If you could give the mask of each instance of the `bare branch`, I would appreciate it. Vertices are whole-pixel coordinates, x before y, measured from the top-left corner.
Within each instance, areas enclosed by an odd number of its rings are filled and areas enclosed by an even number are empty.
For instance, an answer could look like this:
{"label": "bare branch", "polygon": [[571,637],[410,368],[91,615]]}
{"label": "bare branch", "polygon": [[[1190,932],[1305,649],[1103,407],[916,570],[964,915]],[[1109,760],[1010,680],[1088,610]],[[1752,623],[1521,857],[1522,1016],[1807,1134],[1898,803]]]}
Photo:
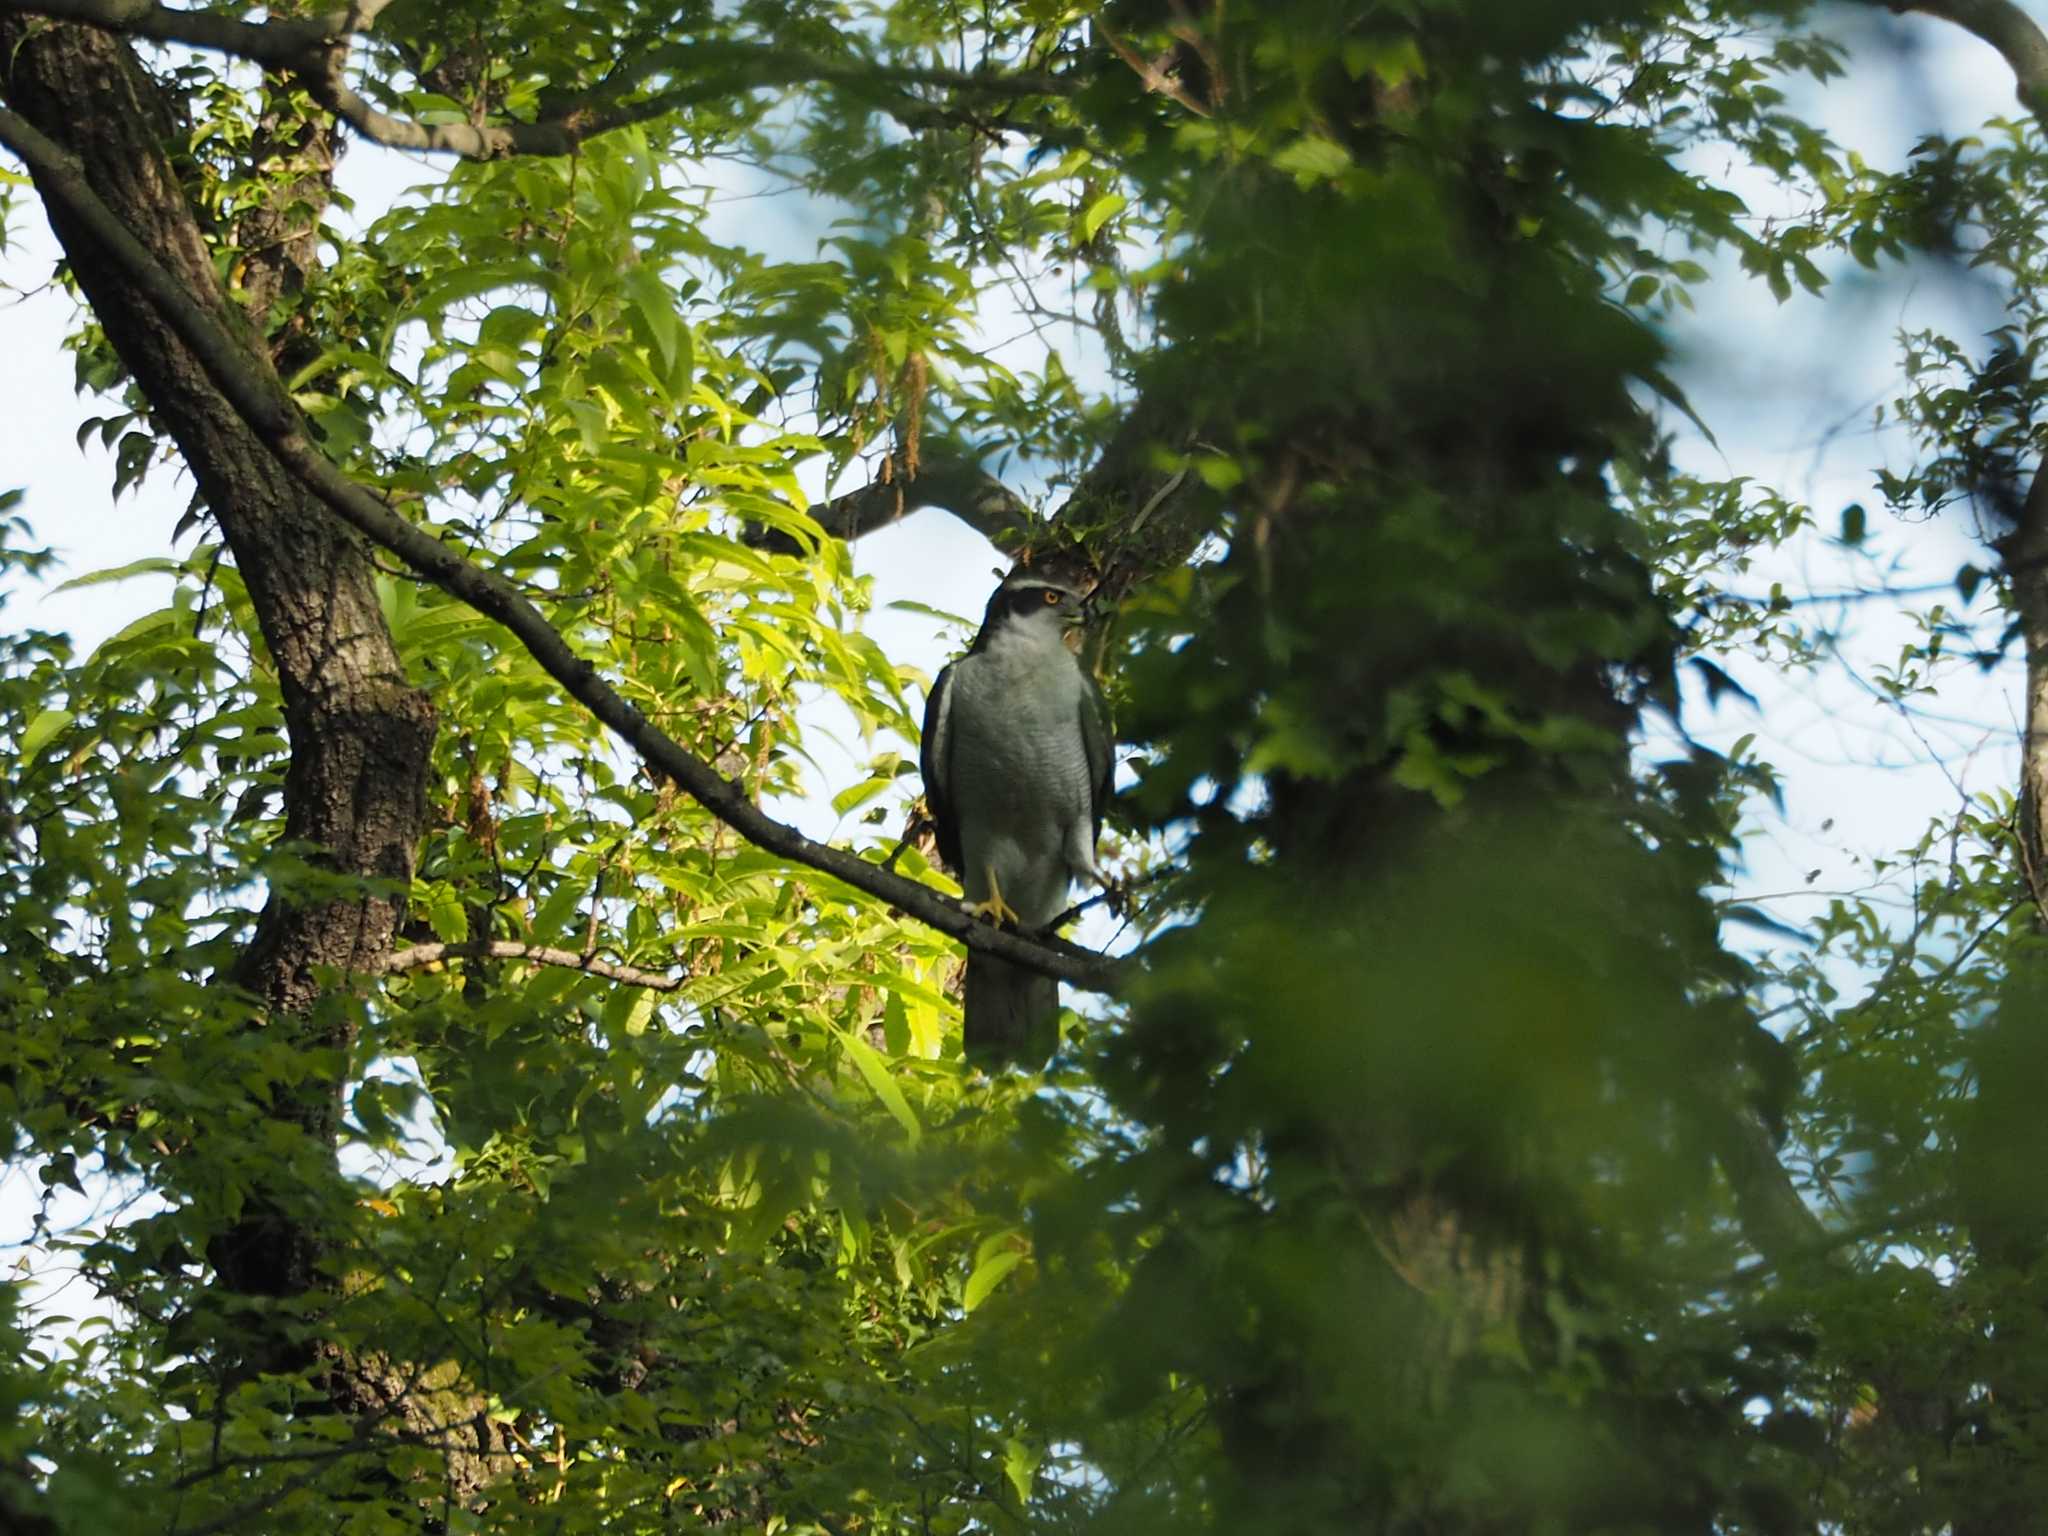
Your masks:
{"label": "bare branch", "polygon": [[515,584],[476,564],[398,514],[339,470],[306,436],[301,419],[267,360],[242,347],[149,252],[96,195],[75,159],[14,112],[0,107],[0,140],[27,164],[42,195],[63,209],[113,260],[179,336],[254,433],[314,496],[372,542],[393,553],[435,585],[511,631],[546,672],[634,750],[651,770],[673,781],[749,842],[882,900],[947,936],[1028,969],[1095,991],[1115,991],[1124,965],[1116,960],[1058,940],[1036,941],[977,921],[956,902],[849,850],[818,843],[769,816],[748,798],[740,781],[729,779],[658,729],[581,658]]}
{"label": "bare branch", "polygon": [[[933,451],[934,445],[927,439],[924,460],[915,478],[878,481],[808,509],[809,516],[831,536],[851,542],[926,508],[944,510],[1000,547],[1028,532],[1037,522],[1033,509],[965,453],[958,457]],[[784,530],[767,527],[749,529],[744,542],[764,550],[801,556],[805,552],[799,541]]]}
{"label": "bare branch", "polygon": [[630,985],[665,992],[678,990],[688,978],[650,971],[569,950],[504,941],[484,943],[436,943],[411,946],[386,956],[379,970],[384,975],[396,974],[450,960],[480,958],[518,959],[538,964],[577,970]]}
{"label": "bare branch", "polygon": [[1996,49],[2013,70],[2018,98],[2031,114],[2048,124],[2048,36],[2029,14],[2011,0],[1881,0],[1895,15],[1915,12],[1951,21]]}

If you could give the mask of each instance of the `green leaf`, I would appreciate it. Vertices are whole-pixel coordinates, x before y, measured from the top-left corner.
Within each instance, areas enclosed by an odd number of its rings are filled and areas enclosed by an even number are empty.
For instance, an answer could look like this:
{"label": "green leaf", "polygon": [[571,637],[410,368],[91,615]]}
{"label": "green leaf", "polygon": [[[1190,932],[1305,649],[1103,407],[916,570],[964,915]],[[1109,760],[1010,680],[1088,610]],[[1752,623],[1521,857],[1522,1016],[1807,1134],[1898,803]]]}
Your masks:
{"label": "green leaf", "polygon": [[449,944],[462,943],[468,936],[468,914],[459,891],[449,884],[435,880],[416,890],[415,902],[424,909],[425,918],[438,939]]}
{"label": "green leaf", "polygon": [[1037,1468],[1041,1459],[1039,1453],[1023,1439],[1012,1437],[1005,1442],[1004,1473],[1020,1504],[1029,1504]]}
{"label": "green leaf", "polygon": [[48,708],[40,711],[31,718],[23,732],[18,748],[21,759],[25,761],[31,760],[60,732],[69,726],[75,718],[73,711],[61,708]]}
{"label": "green leaf", "polygon": [[970,629],[975,627],[974,621],[960,615],[912,599],[897,599],[885,605],[888,610],[918,614],[961,629]]}
{"label": "green leaf", "polygon": [[1103,225],[1127,205],[1127,199],[1123,194],[1111,192],[1096,199],[1084,212],[1080,221],[1080,237],[1082,245],[1092,241]]}
{"label": "green leaf", "polygon": [[177,626],[181,617],[180,609],[166,607],[144,614],[101,642],[95,649],[88,663],[118,652],[142,637],[159,630]]}
{"label": "green leaf", "polygon": [[1752,928],[1782,938],[1790,939],[1803,944],[1812,944],[1813,936],[1798,928],[1787,924],[1750,905],[1733,905],[1722,909],[1720,915],[1724,921]]}
{"label": "green leaf", "polygon": [[533,941],[545,943],[568,931],[570,919],[575,914],[588,887],[579,881],[566,879],[557,884],[534,917],[528,929]]}
{"label": "green leaf", "polygon": [[1274,155],[1272,163],[1277,170],[1292,176],[1303,186],[1319,181],[1333,179],[1346,173],[1352,166],[1351,156],[1345,148],[1332,140],[1318,135],[1305,135],[1296,139]]}
{"label": "green leaf", "polygon": [[831,803],[835,812],[843,816],[888,790],[894,783],[893,777],[885,778],[873,778],[858,782],[833,796]]}
{"label": "green leaf", "polygon": [[523,262],[466,264],[421,287],[407,313],[438,323],[448,309],[465,300],[504,289],[528,287],[551,291],[558,279],[542,265]]}
{"label": "green leaf", "polygon": [[921,1140],[922,1128],[880,1054],[853,1030],[842,1029],[838,1032],[854,1065],[875,1095],[904,1128],[913,1147]]}
{"label": "green leaf", "polygon": [[962,1303],[965,1310],[971,1313],[981,1305],[1008,1274],[1018,1266],[1026,1256],[1025,1250],[1017,1247],[1004,1247],[989,1254],[980,1260],[970,1275],[963,1292]]}
{"label": "green leaf", "polygon": [[56,593],[68,592],[153,575],[176,575],[184,568],[181,562],[163,557],[146,557],[118,567],[109,568],[85,574],[64,582],[50,590]]}
{"label": "green leaf", "polygon": [[1682,412],[1709,444],[1718,447],[1718,441],[1703,419],[1699,416],[1678,384],[1661,369],[1651,367],[1642,370],[1640,376],[1655,392]]}
{"label": "green leaf", "polygon": [[655,269],[645,262],[628,268],[621,281],[634,311],[641,319],[659,351],[665,372],[672,372],[680,349],[688,345],[684,327],[676,312],[673,293]]}
{"label": "green leaf", "polygon": [[610,424],[603,407],[589,400],[570,400],[563,405],[575,423],[584,448],[593,455],[602,455],[610,436]]}
{"label": "green leaf", "polygon": [[1351,78],[1358,79],[1369,69],[1386,87],[1393,88],[1425,72],[1425,66],[1417,39],[1411,34],[1400,34],[1347,41],[1343,50],[1344,65]]}
{"label": "green leaf", "polygon": [[637,1037],[645,1034],[653,1016],[658,994],[645,988],[620,986],[606,1002],[603,1021],[607,1034],[615,1037]]}

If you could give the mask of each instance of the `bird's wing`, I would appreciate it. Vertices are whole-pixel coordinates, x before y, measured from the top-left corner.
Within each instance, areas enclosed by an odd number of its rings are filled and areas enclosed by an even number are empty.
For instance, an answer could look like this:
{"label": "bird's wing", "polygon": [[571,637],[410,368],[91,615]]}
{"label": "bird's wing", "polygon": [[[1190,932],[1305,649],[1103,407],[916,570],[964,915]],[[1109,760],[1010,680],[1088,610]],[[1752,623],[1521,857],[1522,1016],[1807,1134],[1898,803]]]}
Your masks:
{"label": "bird's wing", "polygon": [[1080,707],[1080,726],[1090,785],[1090,810],[1095,833],[1099,835],[1106,808],[1113,791],[1114,759],[1108,713],[1098,689],[1083,671],[1084,685]]}
{"label": "bird's wing", "polygon": [[928,697],[920,745],[920,765],[926,802],[935,826],[940,855],[948,868],[958,875],[962,864],[961,837],[951,791],[952,747],[950,728],[951,692],[956,670],[951,664],[939,672]]}

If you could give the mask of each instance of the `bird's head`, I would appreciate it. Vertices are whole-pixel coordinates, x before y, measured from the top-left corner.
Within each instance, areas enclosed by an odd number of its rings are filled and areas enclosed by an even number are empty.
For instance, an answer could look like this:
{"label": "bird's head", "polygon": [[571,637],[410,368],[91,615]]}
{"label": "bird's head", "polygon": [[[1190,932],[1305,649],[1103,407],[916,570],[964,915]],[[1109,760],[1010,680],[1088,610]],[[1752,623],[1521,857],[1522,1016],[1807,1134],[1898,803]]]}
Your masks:
{"label": "bird's head", "polygon": [[1063,641],[1069,650],[1077,650],[1090,616],[1085,592],[1067,584],[1022,572],[1007,579],[992,596],[986,611],[981,637],[984,642],[1004,634]]}

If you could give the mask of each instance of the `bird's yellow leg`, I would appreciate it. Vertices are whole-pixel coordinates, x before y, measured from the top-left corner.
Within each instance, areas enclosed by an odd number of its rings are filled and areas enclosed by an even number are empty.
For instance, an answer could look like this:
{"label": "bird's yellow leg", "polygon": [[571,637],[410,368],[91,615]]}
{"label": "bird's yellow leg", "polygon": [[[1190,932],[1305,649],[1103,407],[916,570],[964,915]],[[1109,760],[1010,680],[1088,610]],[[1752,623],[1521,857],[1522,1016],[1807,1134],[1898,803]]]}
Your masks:
{"label": "bird's yellow leg", "polygon": [[967,909],[974,918],[1017,927],[1022,927],[1021,918],[1002,896],[992,863],[984,867],[990,894],[985,901],[967,904]]}

